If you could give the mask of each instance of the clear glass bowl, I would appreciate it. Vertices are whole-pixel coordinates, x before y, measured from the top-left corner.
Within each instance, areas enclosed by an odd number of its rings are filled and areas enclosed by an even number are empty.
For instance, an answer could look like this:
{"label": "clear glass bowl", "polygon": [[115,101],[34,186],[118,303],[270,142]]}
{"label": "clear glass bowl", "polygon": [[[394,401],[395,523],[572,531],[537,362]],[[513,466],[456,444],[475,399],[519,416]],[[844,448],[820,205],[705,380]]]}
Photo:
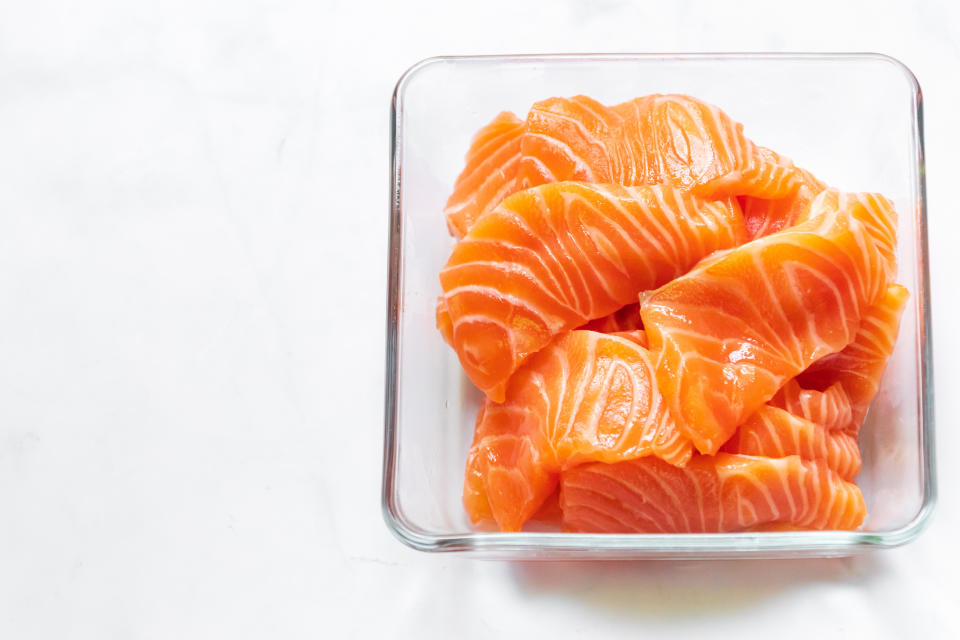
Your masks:
{"label": "clear glass bowl", "polygon": [[[897,60],[878,54],[631,54],[432,58],[416,64],[399,80],[393,97],[392,162],[383,499],[386,524],[403,542],[419,550],[468,552],[506,558],[622,558],[838,556],[866,549],[897,546],[913,539],[927,522],[935,501],[930,313],[926,238],[921,93],[914,75]],[[911,290],[898,342],[861,434],[863,469],[857,480],[866,500],[868,516],[860,531],[844,531],[661,535],[481,532],[471,525],[461,503],[464,464],[481,395],[462,373],[456,357],[435,328],[434,305],[440,291],[438,277],[452,246],[441,212],[473,133],[502,109],[523,115],[534,100],[584,93],[610,105],[648,93],[686,93],[716,104],[741,123],[750,138],[789,157],[842,191],[878,191],[895,201],[899,214],[899,281]]]}

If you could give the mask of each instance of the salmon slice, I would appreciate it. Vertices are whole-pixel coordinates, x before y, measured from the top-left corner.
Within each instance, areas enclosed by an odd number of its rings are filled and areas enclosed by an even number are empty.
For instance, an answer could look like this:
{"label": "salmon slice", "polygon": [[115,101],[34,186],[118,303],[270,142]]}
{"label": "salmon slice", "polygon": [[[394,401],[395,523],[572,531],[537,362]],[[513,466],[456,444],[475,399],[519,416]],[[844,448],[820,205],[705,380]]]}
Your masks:
{"label": "salmon slice", "polygon": [[612,313],[612,314],[591,320],[579,328],[584,330],[588,330],[606,333],[624,332],[642,329],[642,322],[640,316],[640,307],[639,303],[631,303]]}
{"label": "salmon slice", "polygon": [[741,196],[739,200],[743,211],[748,238],[753,239],[779,231],[793,225],[806,216],[815,197],[826,190],[827,186],[808,171],[798,168],[796,173],[799,186],[795,192],[785,197],[774,199]]}
{"label": "salmon slice", "polygon": [[837,383],[827,386],[823,391],[802,388],[796,378],[790,380],[782,387],[768,404],[782,409],[796,416],[822,426],[829,431],[844,430],[852,419],[852,409],[849,398],[841,385]]}
{"label": "salmon slice", "polygon": [[899,329],[901,316],[910,292],[903,286],[894,284],[888,287],[878,302],[867,310],[852,342],[838,353],[826,356],[812,365],[797,378],[799,384],[814,389],[831,389],[839,385],[847,396],[851,409],[851,417],[840,427],[854,434],[858,432],[869,406],[879,389],[881,378],[887,362],[893,351]]}
{"label": "salmon slice", "polygon": [[648,295],[641,304],[641,317],[653,352],[658,353],[657,382],[679,427],[701,453],[714,454],[731,435],[739,424],[770,400],[781,386],[817,360],[844,348],[854,337],[865,311],[881,295],[895,267],[887,252],[885,232],[896,215],[891,205],[875,208],[862,206],[862,198],[825,192],[812,203],[810,220],[748,243],[719,256],[711,256],[689,272]]}
{"label": "salmon slice", "polygon": [[801,221],[821,215],[826,211],[837,210],[849,212],[851,216],[863,223],[882,256],[886,274],[893,273],[896,269],[896,261],[897,235],[896,231],[897,217],[893,203],[882,195],[873,193],[845,193],[834,190],[826,190],[816,197],[809,210],[808,218],[801,217]]}
{"label": "salmon slice", "polygon": [[503,531],[518,531],[556,487],[560,471],[580,463],[594,461],[614,462],[649,455],[659,456],[671,464],[683,464],[691,457],[692,446],[675,428],[655,387],[652,354],[640,345],[642,336],[628,338],[587,331],[570,331],[528,360],[511,379],[503,405],[485,399],[477,420],[474,440],[467,458],[464,498],[465,508],[475,522],[492,517]]}
{"label": "salmon slice", "polygon": [[477,218],[496,207],[503,199],[517,190],[517,172],[519,167],[521,134],[524,130],[524,122],[511,112],[502,112],[476,133],[465,158],[465,166],[456,180],[453,191],[446,204],[444,211],[450,233],[457,238],[463,237]]}
{"label": "salmon slice", "polygon": [[439,276],[443,293],[437,307],[437,325],[455,350],[468,377],[496,403],[504,400],[507,380],[526,358],[545,346],[557,334],[613,312],[636,299],[638,292],[663,284],[692,267],[700,258],[714,251],[740,244],[744,236],[740,211],[734,199],[707,201],[668,186],[626,187],[565,182],[544,185],[516,193],[491,212],[481,217],[457,245]]}
{"label": "salmon slice", "polygon": [[623,184],[654,184],[663,182],[709,197],[740,195],[770,198],[785,197],[795,192],[799,185],[797,170],[790,161],[770,150],[757,145],[743,135],[743,126],[717,107],[689,96],[653,94],[629,101],[612,108],[624,119],[611,147],[610,153],[614,180]]}
{"label": "salmon slice", "polygon": [[518,178],[521,188],[567,180],[628,185],[670,184],[705,197],[721,197],[746,194],[757,197],[778,198],[794,194],[800,183],[797,172],[790,161],[752,142],[743,135],[743,127],[718,108],[688,95],[657,95],[642,97],[610,108],[588,97],[554,98],[534,104],[527,116],[526,129],[522,137]]}
{"label": "salmon slice", "polygon": [[656,458],[644,458],[612,464],[587,464],[564,472],[560,490],[560,503],[564,513],[564,527],[570,531],[608,533],[712,533],[769,529],[778,524],[807,529],[853,530],[860,526],[865,515],[865,504],[861,493],[855,484],[845,481],[822,462],[802,460],[799,456],[773,458],[721,453],[714,456],[695,455],[685,468],[676,468]]}
{"label": "salmon slice", "polygon": [[767,405],[752,415],[738,427],[735,433],[721,448],[722,452],[777,458],[796,455],[805,460],[821,461],[845,480],[852,480],[860,471],[861,457],[855,437],[845,431],[828,429],[825,425],[808,420],[780,408]]}

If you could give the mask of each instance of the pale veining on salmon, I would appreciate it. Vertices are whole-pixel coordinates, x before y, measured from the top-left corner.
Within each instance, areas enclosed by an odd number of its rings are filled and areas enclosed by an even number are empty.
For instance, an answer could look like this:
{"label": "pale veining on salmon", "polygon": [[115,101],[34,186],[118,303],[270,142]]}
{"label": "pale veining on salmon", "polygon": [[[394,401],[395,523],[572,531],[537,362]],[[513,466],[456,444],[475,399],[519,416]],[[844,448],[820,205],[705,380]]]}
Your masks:
{"label": "pale veining on salmon", "polygon": [[861,492],[855,484],[845,481],[823,463],[803,460],[798,456],[775,458],[720,453],[714,456],[696,455],[685,468],[678,468],[651,457],[613,464],[587,464],[563,473],[560,495],[565,527],[570,531],[612,533],[704,533],[740,531],[778,523],[809,529],[856,529],[864,519],[865,506]]}
{"label": "pale veining on salmon", "polygon": [[586,96],[554,97],[534,103],[524,118],[503,111],[475,134],[444,211],[449,231],[457,240],[441,273],[435,323],[469,378],[484,394],[466,467],[463,502],[473,523],[491,519],[501,531],[518,531],[538,516],[571,531],[618,533],[760,532],[858,528],[865,519],[865,502],[854,481],[862,463],[857,437],[894,347],[908,290],[896,284],[897,219],[893,204],[880,194],[839,192],[780,154],[745,137],[743,126],[715,105],[681,94],[653,94],[610,106]]}
{"label": "pale veining on salmon", "polygon": [[567,182],[543,185],[516,193],[491,212],[481,217],[457,245],[439,276],[443,292],[438,304],[437,323],[448,342],[453,346],[468,377],[494,401],[503,401],[507,380],[526,358],[545,346],[555,335],[606,315],[637,299],[637,292],[656,287],[684,272],[706,254],[743,242],[742,216],[734,199],[707,201],[668,186],[628,187]]}
{"label": "pale veining on salmon", "polygon": [[693,451],[689,441],[678,433],[654,384],[652,356],[645,347],[642,332],[607,335],[590,331],[572,331],[564,334],[530,359],[512,376],[503,404],[484,399],[467,462],[464,502],[473,521],[494,518],[503,531],[518,530],[554,489],[560,471],[584,462],[596,461],[613,462],[652,454],[679,466],[686,463]]}

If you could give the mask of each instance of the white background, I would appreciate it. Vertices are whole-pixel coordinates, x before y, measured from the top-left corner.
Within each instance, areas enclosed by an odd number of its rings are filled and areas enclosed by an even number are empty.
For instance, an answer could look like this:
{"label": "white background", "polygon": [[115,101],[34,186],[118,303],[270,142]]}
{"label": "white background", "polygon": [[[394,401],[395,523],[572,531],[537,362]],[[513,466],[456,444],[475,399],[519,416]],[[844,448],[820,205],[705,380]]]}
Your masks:
{"label": "white background", "polygon": [[[960,9],[953,1],[753,3],[737,10],[715,2],[473,2],[469,3],[198,1],[156,3],[31,1],[0,6],[0,638],[489,638],[512,633],[520,637],[770,637],[953,637],[960,636],[957,469],[960,357],[958,332],[960,125]],[[510,564],[422,554],[405,548],[387,532],[379,508],[387,232],[389,98],[396,79],[414,61],[437,54],[697,50],[881,51],[899,58],[914,70],[924,90],[934,311],[940,500],[932,525],[915,543],[901,549],[845,560],[584,564]]]}

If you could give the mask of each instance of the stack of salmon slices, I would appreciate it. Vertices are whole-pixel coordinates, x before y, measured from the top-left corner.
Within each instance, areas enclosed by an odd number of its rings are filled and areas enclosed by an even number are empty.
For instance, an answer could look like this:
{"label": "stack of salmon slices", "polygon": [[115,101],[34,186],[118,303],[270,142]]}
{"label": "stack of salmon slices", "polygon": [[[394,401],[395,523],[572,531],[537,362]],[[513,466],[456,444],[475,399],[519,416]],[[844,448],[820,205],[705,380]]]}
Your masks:
{"label": "stack of salmon slices", "polygon": [[475,135],[445,210],[447,227],[457,241],[441,274],[436,321],[443,338],[455,351],[466,375],[484,394],[466,464],[464,504],[473,522],[494,521],[501,531],[519,531],[547,504],[558,501],[565,531],[619,533],[680,533],[859,528],[867,511],[855,479],[861,467],[857,435],[895,342],[908,291],[896,283],[896,211],[883,195],[837,192],[786,158],[745,138],[742,126],[717,107],[685,95],[650,95],[610,107],[584,96],[548,99],[533,105],[525,119],[503,112]]}

